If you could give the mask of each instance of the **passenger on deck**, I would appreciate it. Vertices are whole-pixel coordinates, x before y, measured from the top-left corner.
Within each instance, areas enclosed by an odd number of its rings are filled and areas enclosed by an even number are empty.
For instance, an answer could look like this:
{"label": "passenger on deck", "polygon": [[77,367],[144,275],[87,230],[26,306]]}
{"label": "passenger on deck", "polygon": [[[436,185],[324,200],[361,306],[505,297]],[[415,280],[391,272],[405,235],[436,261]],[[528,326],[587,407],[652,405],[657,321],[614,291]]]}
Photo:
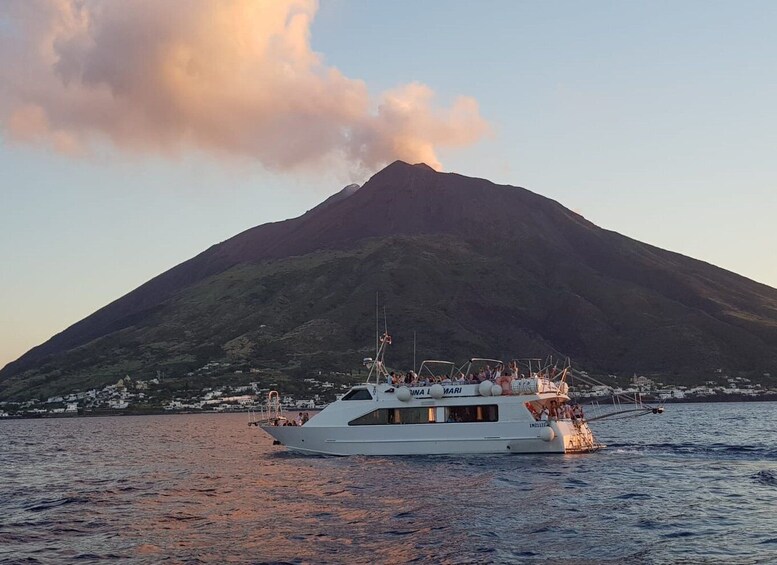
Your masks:
{"label": "passenger on deck", "polygon": [[310,417],[308,412],[305,412],[302,416],[302,425],[303,425],[309,421]]}
{"label": "passenger on deck", "polygon": [[539,416],[540,421],[547,421],[549,418],[549,413],[547,407],[543,406]]}
{"label": "passenger on deck", "polygon": [[559,419],[559,415],[556,401],[555,400],[551,400],[550,402],[550,406],[548,412],[549,419],[557,420]]}

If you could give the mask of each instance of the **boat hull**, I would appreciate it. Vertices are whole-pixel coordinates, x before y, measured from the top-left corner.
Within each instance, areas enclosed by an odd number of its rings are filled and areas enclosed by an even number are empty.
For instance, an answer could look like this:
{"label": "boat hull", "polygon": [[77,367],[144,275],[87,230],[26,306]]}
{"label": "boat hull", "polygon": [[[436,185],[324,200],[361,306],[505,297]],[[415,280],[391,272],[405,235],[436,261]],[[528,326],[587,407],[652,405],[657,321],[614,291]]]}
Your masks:
{"label": "boat hull", "polygon": [[398,426],[329,427],[319,426],[263,426],[263,430],[281,444],[290,450],[305,453],[333,455],[421,455],[484,454],[577,453],[595,451],[603,446],[596,443],[587,425],[564,421],[554,422],[523,423],[511,422],[491,424],[485,429],[483,423],[465,423],[411,424]]}

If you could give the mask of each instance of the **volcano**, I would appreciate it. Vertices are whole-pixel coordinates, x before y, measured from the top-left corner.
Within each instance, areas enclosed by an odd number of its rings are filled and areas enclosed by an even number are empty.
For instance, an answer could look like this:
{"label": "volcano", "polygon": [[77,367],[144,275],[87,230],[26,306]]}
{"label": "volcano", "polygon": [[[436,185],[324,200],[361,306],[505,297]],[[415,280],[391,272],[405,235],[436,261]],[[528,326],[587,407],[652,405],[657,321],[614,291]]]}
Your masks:
{"label": "volcano", "polygon": [[361,186],[349,185],[300,217],[249,229],[169,270],[49,339],[0,371],[0,397],[18,397],[41,389],[69,390],[111,382],[128,373],[140,379],[162,369],[169,374],[182,374],[215,359],[296,373],[356,366],[374,343],[376,291],[386,308],[386,321],[395,341],[390,355],[397,366],[410,367],[414,333],[422,356],[463,360],[474,355],[504,359],[545,355],[569,356],[582,368],[603,373],[704,374],[720,369],[756,374],[775,371],[777,359],[777,290],[712,265],[646,244],[598,227],[555,201],[524,189],[396,161]]}

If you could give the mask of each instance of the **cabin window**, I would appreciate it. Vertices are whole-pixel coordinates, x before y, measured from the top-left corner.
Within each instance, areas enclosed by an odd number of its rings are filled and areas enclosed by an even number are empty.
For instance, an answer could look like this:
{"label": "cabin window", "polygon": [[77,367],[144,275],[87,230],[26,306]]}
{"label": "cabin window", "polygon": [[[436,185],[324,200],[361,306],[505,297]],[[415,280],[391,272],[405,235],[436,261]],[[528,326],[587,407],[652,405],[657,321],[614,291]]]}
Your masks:
{"label": "cabin window", "polygon": [[355,419],[348,423],[351,425],[382,425],[389,424],[388,417],[388,410],[384,409],[378,409]]}
{"label": "cabin window", "polygon": [[498,422],[498,405],[479,405],[477,406],[454,406],[445,408],[445,421],[449,423],[493,422]]}
{"label": "cabin window", "polygon": [[[436,423],[436,409],[432,407],[419,407],[417,408],[405,408],[377,409],[349,422],[350,426],[372,425],[417,424]],[[498,422],[498,405],[479,405],[477,406],[465,406],[445,407],[445,422],[452,423]]]}
{"label": "cabin window", "polygon": [[343,396],[342,400],[372,400],[372,396],[367,389],[362,388],[360,389],[353,389]]}
{"label": "cabin window", "polygon": [[424,407],[422,408],[406,408],[378,409],[353,420],[348,424],[353,426],[366,425],[412,424],[417,424],[434,423],[436,420],[435,408],[431,407]]}

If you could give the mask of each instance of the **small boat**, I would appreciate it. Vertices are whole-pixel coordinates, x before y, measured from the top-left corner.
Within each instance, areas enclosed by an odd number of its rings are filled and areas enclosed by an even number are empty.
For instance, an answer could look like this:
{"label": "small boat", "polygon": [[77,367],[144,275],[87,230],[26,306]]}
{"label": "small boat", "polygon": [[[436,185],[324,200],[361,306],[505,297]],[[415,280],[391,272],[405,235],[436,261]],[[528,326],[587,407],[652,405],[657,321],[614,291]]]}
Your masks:
{"label": "small boat", "polygon": [[[335,455],[386,455],[576,453],[592,452],[604,447],[595,438],[579,407],[572,409],[566,381],[567,369],[545,373],[533,371],[530,363],[526,374],[522,374],[514,361],[507,370],[498,360],[475,358],[458,368],[453,362],[432,360],[424,361],[411,383],[398,382],[386,369],[382,360],[391,337],[384,333],[375,360],[365,359],[371,369],[365,383],[356,386],[302,425],[284,418],[277,391],[271,392],[260,418],[252,422],[274,439],[274,443],[300,453]],[[487,373],[474,367],[494,364]],[[477,381],[485,375],[491,377]]]}

